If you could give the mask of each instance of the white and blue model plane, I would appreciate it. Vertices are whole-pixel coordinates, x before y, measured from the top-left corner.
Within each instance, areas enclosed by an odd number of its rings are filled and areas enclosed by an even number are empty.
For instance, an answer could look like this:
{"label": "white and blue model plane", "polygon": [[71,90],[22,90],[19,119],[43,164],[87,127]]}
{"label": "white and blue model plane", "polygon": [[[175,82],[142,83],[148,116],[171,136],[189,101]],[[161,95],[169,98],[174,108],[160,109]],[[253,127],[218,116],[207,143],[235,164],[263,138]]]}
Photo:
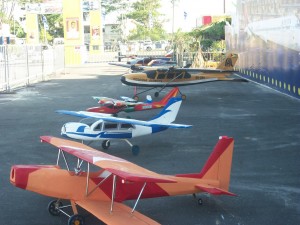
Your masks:
{"label": "white and blue model plane", "polygon": [[171,128],[188,128],[192,125],[176,124],[172,123],[176,119],[182,100],[181,98],[171,98],[169,101],[160,113],[149,121],[111,117],[96,113],[81,111],[80,112],[61,110],[57,110],[56,113],[71,115],[86,118],[93,118],[97,120],[91,123],[75,122],[71,122],[64,124],[61,130],[61,135],[67,137],[84,141],[94,141],[103,140],[102,145],[103,149],[108,149],[110,145],[110,140],[115,139],[121,139],[126,141],[131,147],[132,153],[136,156],[139,152],[139,147],[130,143],[128,139],[140,136],[156,133]]}

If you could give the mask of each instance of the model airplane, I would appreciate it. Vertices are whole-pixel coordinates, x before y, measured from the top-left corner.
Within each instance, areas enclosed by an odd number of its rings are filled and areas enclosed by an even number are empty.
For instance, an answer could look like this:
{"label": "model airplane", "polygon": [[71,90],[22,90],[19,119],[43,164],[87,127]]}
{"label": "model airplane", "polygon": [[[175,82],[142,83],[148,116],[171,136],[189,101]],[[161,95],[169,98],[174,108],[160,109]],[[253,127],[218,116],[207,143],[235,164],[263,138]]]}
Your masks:
{"label": "model airplane", "polygon": [[245,81],[247,80],[230,77],[229,76],[233,72],[233,68],[239,56],[231,53],[226,56],[225,60],[221,62],[217,69],[183,68],[175,68],[173,67],[161,69],[150,69],[147,67],[140,67],[143,68],[148,68],[142,72],[126,74],[121,77],[121,82],[126,85],[138,87],[161,87],[160,91],[155,93],[156,98],[162,89],[166,87],[182,86],[199,84],[208,82],[217,81]]}
{"label": "model airplane", "polygon": [[147,101],[145,102],[138,102],[134,99],[126,97],[122,97],[123,100],[119,100],[111,98],[101,97],[94,97],[98,102],[98,103],[102,105],[98,107],[94,107],[86,109],[86,111],[91,112],[103,113],[107,113],[116,115],[118,113],[122,111],[129,113],[129,112],[138,111],[148,110],[152,109],[156,109],[164,107],[168,102],[170,98],[174,97],[178,94],[179,90],[176,86],[161,100],[156,102],[152,102],[151,96],[147,96]]}
{"label": "model airplane", "polygon": [[167,67],[176,66],[177,64],[177,63],[173,61],[171,61],[171,58],[167,57],[147,57],[143,58],[136,58],[129,61],[126,64],[122,63],[108,63],[111,65],[119,66],[129,68],[133,70],[140,70],[139,66],[145,66],[153,68],[154,67],[169,66]]}
{"label": "model airplane", "polygon": [[[135,210],[140,199],[169,196],[192,194],[204,192],[214,195],[224,195],[235,196],[229,190],[230,177],[234,142],[233,138],[225,137],[221,137],[207,161],[202,170],[198,173],[172,175],[164,175],[153,172],[123,159],[101,152],[83,144],[76,142],[48,136],[41,136],[42,142],[50,143],[58,148],[58,155],[56,165],[15,165],[11,167],[10,176],[10,181],[13,186],[57,199],[49,203],[48,210],[51,215],[57,216],[63,214],[69,217],[68,224],[84,225],[84,217],[78,213],[78,206],[83,208],[108,225],[126,225],[130,224],[139,225],[157,225],[159,223]],[[71,154],[78,159],[73,172],[70,162],[65,158],[65,153]],[[63,206],[61,199],[70,200],[72,209],[74,214],[70,215],[64,211],[68,206]],[[127,200],[137,200],[132,208],[122,203]],[[66,165],[66,170],[59,165],[61,156]],[[97,171],[92,172],[90,168],[91,165],[102,168]],[[202,200],[197,200],[201,204]]]}
{"label": "model airplane", "polygon": [[82,111],[78,112],[62,110],[55,111],[59,113],[86,118],[93,118],[97,120],[90,125],[78,122],[71,122],[64,124],[61,130],[61,135],[67,137],[84,141],[96,141],[103,140],[102,145],[103,149],[109,149],[111,139],[118,139],[125,140],[131,147],[132,153],[136,156],[139,152],[139,147],[136,145],[132,145],[127,139],[155,133],[163,131],[169,128],[188,128],[192,125],[176,124],[172,123],[175,119],[178,113],[182,100],[181,98],[171,98],[167,104],[159,114],[151,120],[145,121],[130,119],[111,117],[104,117],[103,115],[96,113]]}

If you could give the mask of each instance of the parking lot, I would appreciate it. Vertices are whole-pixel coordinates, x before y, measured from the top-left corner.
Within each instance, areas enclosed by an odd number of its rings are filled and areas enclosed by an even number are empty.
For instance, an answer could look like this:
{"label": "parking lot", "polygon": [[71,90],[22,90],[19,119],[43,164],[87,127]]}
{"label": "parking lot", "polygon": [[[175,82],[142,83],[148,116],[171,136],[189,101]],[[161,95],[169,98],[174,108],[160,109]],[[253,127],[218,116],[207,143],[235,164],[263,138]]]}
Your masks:
{"label": "parking lot", "polygon": [[[150,136],[145,136],[130,140],[140,146],[140,155],[133,156],[128,145],[122,141],[112,141],[109,153],[125,159],[146,168],[162,174],[194,173],[200,171],[221,134],[234,137],[235,141],[231,178],[230,191],[238,195],[238,197],[201,195],[205,203],[200,207],[192,196],[181,196],[141,200],[137,207],[138,211],[162,224],[170,225],[227,224],[251,225],[255,224],[294,225],[300,223],[300,162],[300,101],[251,82],[213,82],[204,84],[182,87],[181,92],[188,96],[182,104],[175,123],[192,124],[190,129],[172,129]],[[67,69],[66,74],[57,76],[50,80],[22,89],[10,94],[0,94],[1,135],[0,140],[0,187],[1,225],[53,225],[68,224],[65,216],[55,217],[48,214],[47,207],[50,198],[16,188],[9,183],[10,167],[15,164],[56,164],[56,148],[39,141],[39,136],[44,135],[60,136],[61,126],[66,122],[80,120],[73,117],[56,114],[55,110],[63,109],[70,110],[83,110],[98,104],[91,96],[103,96],[117,98],[122,95],[133,97],[133,88],[120,84],[120,74],[126,73],[126,69],[104,64],[88,64],[79,68]],[[157,114],[159,110],[130,113],[131,118],[147,120]],[[103,224],[86,212],[82,212],[86,217],[86,224],[92,225]],[[93,147],[100,149],[101,143],[92,143]],[[160,99],[169,89],[159,95]],[[145,99],[145,94],[140,96],[140,100]],[[154,90],[146,94],[154,94]],[[122,113],[118,116],[128,116]],[[135,203],[130,201],[129,206]]]}

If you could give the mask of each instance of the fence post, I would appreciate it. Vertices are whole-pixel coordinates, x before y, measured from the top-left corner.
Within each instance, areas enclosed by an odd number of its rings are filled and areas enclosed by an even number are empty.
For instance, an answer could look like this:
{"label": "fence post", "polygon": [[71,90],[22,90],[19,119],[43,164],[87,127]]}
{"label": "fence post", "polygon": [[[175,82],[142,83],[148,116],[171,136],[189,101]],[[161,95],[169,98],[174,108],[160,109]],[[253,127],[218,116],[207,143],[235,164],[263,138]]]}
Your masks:
{"label": "fence post", "polygon": [[25,47],[26,45],[26,62],[27,66],[26,64],[27,72],[27,77],[26,86],[29,86],[30,82],[29,75],[29,61],[28,56],[29,58],[28,51],[28,46],[26,43]]}
{"label": "fence post", "polygon": [[6,92],[10,92],[10,82],[9,79],[10,81],[9,77],[10,79],[9,70],[8,54],[8,48],[6,44],[4,47],[4,56],[5,72],[5,78],[6,88]]}

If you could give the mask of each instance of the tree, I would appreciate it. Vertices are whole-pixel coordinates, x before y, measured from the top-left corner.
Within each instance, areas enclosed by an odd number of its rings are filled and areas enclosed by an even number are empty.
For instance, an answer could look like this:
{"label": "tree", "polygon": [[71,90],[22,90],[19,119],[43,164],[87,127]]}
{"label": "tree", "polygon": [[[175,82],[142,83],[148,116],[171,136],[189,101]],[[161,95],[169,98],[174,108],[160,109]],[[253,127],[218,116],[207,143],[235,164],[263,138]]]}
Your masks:
{"label": "tree", "polygon": [[[52,42],[54,38],[61,37],[63,37],[64,33],[63,32],[63,18],[61,14],[48,14],[43,16],[47,17],[46,18],[48,26],[49,29],[46,32],[46,36],[47,42]],[[41,41],[44,41],[45,33],[44,29],[44,25],[42,21],[42,15],[39,15],[39,23],[40,37]]]}
{"label": "tree", "polygon": [[161,6],[160,4],[160,0],[139,0],[132,4],[130,12],[126,13],[124,16],[137,22],[137,29],[133,30],[132,34],[127,38],[131,40],[136,39],[146,39],[150,38],[152,40],[156,40],[165,39],[166,33],[162,26],[162,20],[163,14],[159,13],[158,10]]}

